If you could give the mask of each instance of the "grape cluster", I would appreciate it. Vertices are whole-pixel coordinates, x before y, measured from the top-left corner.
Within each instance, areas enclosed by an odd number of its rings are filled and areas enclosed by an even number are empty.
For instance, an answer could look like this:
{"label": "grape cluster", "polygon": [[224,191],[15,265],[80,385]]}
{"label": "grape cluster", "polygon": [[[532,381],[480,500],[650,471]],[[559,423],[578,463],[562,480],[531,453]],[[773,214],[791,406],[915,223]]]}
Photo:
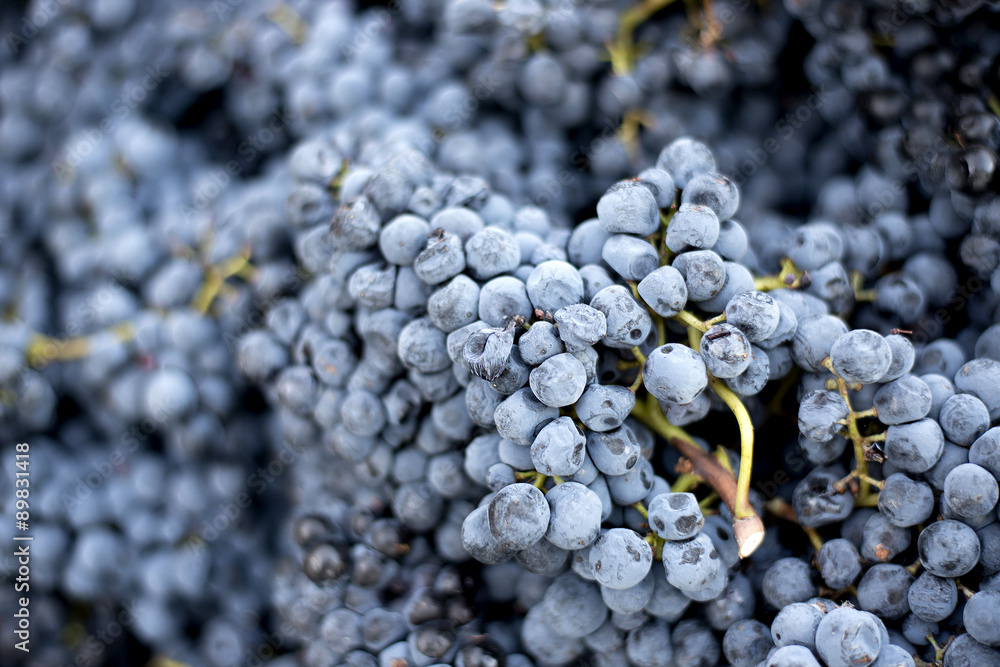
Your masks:
{"label": "grape cluster", "polygon": [[[831,101],[823,113],[847,140],[855,159],[863,163],[855,179],[843,175],[824,184],[818,201],[826,216],[856,230],[876,226],[891,231],[892,247],[886,249],[887,260],[904,262],[897,270],[885,273],[876,285],[875,308],[916,329],[925,343],[945,334],[945,322],[934,315],[957,293],[964,302],[977,302],[968,314],[982,329],[991,324],[996,300],[979,290],[996,271],[995,180],[998,143],[996,108],[997,80],[993,48],[980,48],[995,39],[983,23],[993,13],[989,3],[928,2],[892,7],[876,2],[848,2],[787,3],[817,42],[807,56],[804,71],[812,85],[828,87]],[[943,255],[946,243],[956,244],[955,261],[948,261]]]}
{"label": "grape cluster", "polygon": [[[216,81],[195,79],[214,39],[235,25],[208,20],[207,10],[160,3],[36,3],[26,15],[18,8],[3,48],[0,168],[4,201],[0,253],[0,359],[0,428],[6,458],[15,461],[14,443],[29,443],[32,456],[0,480],[6,538],[15,534],[15,490],[22,494],[30,480],[31,585],[15,595],[14,582],[21,564],[11,551],[0,561],[5,609],[26,593],[37,606],[32,625],[38,664],[123,664],[171,659],[189,664],[237,664],[262,643],[275,548],[269,526],[282,506],[280,463],[283,450],[261,396],[241,377],[234,358],[235,341],[254,325],[257,311],[296,274],[285,255],[284,192],[280,174],[219,185],[219,168],[209,156],[208,123],[189,134],[178,126],[186,108],[230,75],[230,62]],[[0,662],[17,665],[26,656],[9,642],[0,649]]]}
{"label": "grape cluster", "polygon": [[[678,427],[702,421],[715,401],[752,425],[743,404],[798,366],[822,382],[825,364],[874,383],[902,377],[913,363],[914,349],[903,336],[851,331],[829,312],[845,292],[854,299],[839,252],[798,253],[799,261],[844,279],[835,291],[786,260],[777,275],[756,279],[740,261],[747,252],[747,231],[735,220],[739,190],[713,170],[714,158],[705,146],[684,137],[664,149],[657,167],[612,187],[597,204],[597,217],[566,232],[552,231],[547,220],[510,207],[497,216],[495,203],[506,199],[479,184],[480,197],[447,208],[450,191],[471,177],[439,178],[437,206],[418,210],[420,188],[393,174],[403,164],[433,167],[407,144],[389,152],[388,165],[374,171],[351,201],[324,204],[334,220],[313,226],[332,249],[326,271],[305,287],[301,303],[284,299],[269,316],[269,330],[249,334],[240,345],[243,368],[258,379],[271,379],[285,423],[300,425],[285,437],[320,441],[355,472],[343,494],[359,499],[376,493],[408,531],[432,533],[438,553],[462,562],[469,553],[497,576],[557,576],[531,608],[519,634],[524,650],[545,664],[565,664],[587,653],[614,664],[615,656],[669,655],[671,629],[696,602],[722,605],[718,620],[703,629],[704,643],[721,651],[714,634],[755,613],[754,590],[735,569],[763,540],[763,528],[748,490]],[[705,518],[697,497],[683,488],[702,479],[690,473],[671,488],[655,456],[655,432],[683,440],[705,479],[720,474],[735,527],[720,516]],[[819,466],[837,459],[846,449],[831,443],[834,423],[848,414],[823,392],[803,398],[802,424],[815,446],[803,446]],[[778,609],[816,596],[806,562],[778,558],[764,578],[764,597]],[[797,491],[795,506],[803,525],[810,523],[809,502],[829,512],[825,483],[815,499]],[[779,593],[768,578],[801,582],[791,593]],[[387,192],[375,186],[394,177],[402,191]],[[563,601],[573,599],[572,615],[555,613]],[[475,485],[492,490],[476,506]],[[813,226],[830,244],[837,231]],[[310,315],[308,303],[333,304]],[[870,355],[853,359],[857,347]],[[814,490],[814,476],[801,483]]]}
{"label": "grape cluster", "polygon": [[508,664],[518,664],[509,643],[500,644],[505,633],[511,634],[502,621],[484,623],[477,616],[471,579],[460,569],[437,560],[430,542],[413,535],[394,518],[377,517],[378,508],[350,504],[332,495],[304,502],[290,529],[297,546],[301,548],[301,565],[288,559],[278,567],[271,597],[283,641],[302,643],[300,658],[304,664],[331,665],[341,664],[362,665],[408,659],[423,664],[454,663],[486,667],[505,659]]}
{"label": "grape cluster", "polygon": [[[885,339],[870,331],[856,329],[836,339],[827,362],[832,388],[808,393],[799,410],[799,426],[808,451],[824,448],[815,440],[853,444],[859,464],[842,480],[836,471],[815,470],[795,488],[794,509],[801,523],[811,529],[843,521],[839,536],[824,543],[817,534],[816,563],[825,586],[837,591],[856,584],[858,606],[887,622],[896,621],[912,655],[931,644],[940,652],[936,638],[954,636],[963,626],[970,636],[955,644],[957,656],[1000,657],[988,647],[998,643],[989,630],[996,616],[984,606],[993,589],[995,529],[998,491],[994,452],[996,436],[990,426],[997,407],[993,378],[1000,369],[992,358],[956,359],[958,370],[915,375],[912,361],[871,386],[872,370],[891,367],[892,350]],[[881,462],[881,480],[868,475],[868,461]],[[853,506],[872,507],[878,511],[852,512]],[[962,578],[979,580],[971,586],[964,585]],[[859,410],[858,399],[872,406]],[[969,657],[954,657],[956,665]],[[847,386],[858,385],[853,396]]]}

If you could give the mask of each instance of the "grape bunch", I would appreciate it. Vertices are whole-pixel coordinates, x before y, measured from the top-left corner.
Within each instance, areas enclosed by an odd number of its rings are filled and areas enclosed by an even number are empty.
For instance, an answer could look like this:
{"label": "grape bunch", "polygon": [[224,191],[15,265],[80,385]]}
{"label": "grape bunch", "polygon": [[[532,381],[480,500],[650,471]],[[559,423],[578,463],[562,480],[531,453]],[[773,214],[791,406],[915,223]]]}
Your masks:
{"label": "grape bunch", "polygon": [[[995,624],[995,612],[985,606],[994,585],[997,500],[996,429],[990,427],[998,407],[994,383],[1000,368],[989,356],[966,361],[959,355],[954,373],[930,372],[917,376],[909,361],[898,378],[892,373],[871,385],[875,370],[891,367],[892,350],[883,338],[868,330],[854,330],[836,339],[826,364],[834,378],[826,380],[837,390],[819,389],[805,396],[799,411],[800,437],[812,451],[823,447],[815,441],[838,441],[855,447],[857,466],[841,480],[836,472],[817,469],[796,486],[793,505],[801,524],[811,529],[843,521],[839,537],[825,542],[815,533],[817,565],[824,584],[834,591],[855,585],[859,608],[877,615],[885,622],[896,621],[911,655],[930,645],[949,662],[950,649],[942,652],[938,638],[960,635],[964,642],[954,641],[955,665],[974,656],[996,660],[1000,654],[987,647],[998,645],[997,637],[986,629]],[[869,461],[880,462],[882,479],[872,479],[868,473]],[[847,389],[850,384],[859,385],[854,397]],[[857,398],[871,405],[860,410]],[[866,385],[876,390],[864,398]],[[872,509],[852,512],[858,506]]]}
{"label": "grape bunch", "polygon": [[[272,560],[264,512],[234,503],[248,473],[241,461],[175,462],[152,450],[121,453],[79,420],[59,431],[65,440],[38,437],[32,438],[30,467],[32,486],[30,532],[16,532],[11,521],[5,535],[32,535],[30,591],[39,606],[32,611],[33,633],[47,641],[38,659],[50,665],[112,658],[141,645],[149,657],[156,652],[194,663],[207,659],[202,651],[217,638],[238,638],[240,653],[259,642],[261,629],[247,612],[266,613]],[[229,424],[228,437],[245,443],[261,431],[260,420],[246,416]],[[20,564],[12,549],[0,562],[8,582],[14,582]],[[12,585],[3,589],[2,600],[13,608],[17,594]],[[14,497],[15,479],[5,475],[0,487]],[[17,665],[18,656],[12,647],[3,649],[4,660]],[[186,636],[187,626],[206,627],[200,637]],[[78,639],[71,643],[58,640],[70,632]],[[272,491],[264,497],[273,504],[281,498]],[[3,452],[14,459],[13,444]],[[73,599],[73,609],[59,602]]]}
{"label": "grape bunch", "polygon": [[[847,313],[862,296],[856,280],[876,274],[894,228],[877,225],[860,242],[826,221],[803,225],[763,257],[748,248],[753,229],[734,221],[740,195],[732,181],[713,172],[714,158],[705,146],[685,137],[664,148],[656,167],[610,188],[597,204],[597,217],[565,231],[528,227],[530,209],[496,211],[500,196],[472,177],[441,178],[438,203],[472,182],[481,194],[451,208],[417,209],[419,186],[391,194],[376,186],[404,164],[432,168],[411,146],[399,146],[361,188],[345,192],[328,228],[317,220],[312,232],[330,246],[329,276],[305,287],[302,301],[321,299],[335,310],[316,309],[326,331],[310,328],[306,308],[286,299],[269,316],[269,331],[254,332],[241,343],[242,366],[257,379],[272,379],[284,419],[301,443],[319,436],[358,476],[343,492],[358,499],[378,494],[406,530],[433,535],[437,551],[460,563],[469,554],[485,565],[483,578],[537,576],[549,581],[521,624],[520,646],[542,664],[567,664],[582,657],[653,665],[678,651],[724,653],[732,664],[804,660],[802,648],[829,664],[852,652],[902,664],[921,651],[909,640],[925,627],[888,630],[914,576],[898,562],[910,544],[905,529],[931,520],[935,496],[918,476],[938,464],[947,436],[968,446],[990,426],[992,367],[984,358],[967,364],[972,380],[922,379],[911,374],[915,367],[943,364],[954,378],[966,361],[947,339],[917,350],[900,331],[852,330],[832,313]],[[797,447],[809,465],[789,500],[750,491],[743,458],[712,453],[682,428],[702,422],[714,407],[734,411],[741,428],[741,453],[753,455],[753,423],[748,408],[772,381],[800,374]],[[796,522],[813,541],[820,575],[764,535],[764,510]],[[852,624],[873,628],[869,637],[840,645],[815,630],[823,625]],[[668,483],[657,436],[681,450],[680,477]],[[859,579],[854,607],[818,597],[820,579],[830,592],[850,590]],[[815,621],[796,643],[782,642],[783,623],[805,623]],[[723,500],[719,517],[690,490],[706,487]],[[930,419],[932,384],[940,409],[949,398],[946,426]],[[779,611],[771,631],[758,620],[758,590],[764,608]],[[987,651],[987,643],[969,635],[953,651]],[[738,572],[742,555],[758,565],[755,582]],[[709,623],[687,616],[693,601],[714,614]],[[997,502],[987,497],[977,519],[986,526]],[[776,274],[755,277],[741,259],[755,267],[777,265]],[[702,637],[691,646],[671,627],[677,625]],[[843,522],[844,535],[824,542],[822,533]],[[282,342],[302,361],[287,369]],[[946,653],[934,637],[917,644]],[[490,490],[476,505],[475,484]],[[556,613],[573,599],[573,614]],[[887,479],[874,479],[879,462]],[[348,353],[361,342],[360,359]],[[858,261],[864,251],[877,261]]]}
{"label": "grape bunch", "polygon": [[[998,143],[996,109],[997,81],[994,49],[980,47],[995,40],[984,23],[994,10],[989,3],[916,2],[900,12],[879,2],[787,4],[817,41],[806,59],[804,72],[813,85],[828,87],[832,101],[825,114],[848,140],[852,152],[862,165],[855,183],[843,175],[825,184],[820,199],[829,214],[850,227],[880,226],[893,228],[894,247],[889,249],[890,259],[903,260],[902,273],[893,271],[882,278],[876,305],[919,327],[927,342],[944,334],[943,323],[934,319],[934,310],[946,305],[958,286],[963,300],[981,302],[988,314],[968,313],[982,329],[992,324],[995,303],[984,297],[979,288],[996,272],[995,177]],[[945,258],[945,243],[957,243],[956,262]]]}
{"label": "grape bunch", "polygon": [[[734,183],[714,172],[711,151],[686,137],[665,148],[656,168],[612,187],[597,204],[598,216],[569,231],[554,230],[537,209],[498,205],[506,200],[472,177],[442,178],[435,199],[405,181],[433,171],[429,161],[407,144],[394,147],[379,170],[360,169],[364,185],[354,189],[351,169],[339,179],[341,201],[328,226],[318,219],[305,234],[328,245],[327,269],[304,287],[300,300],[283,299],[268,315],[268,329],[251,333],[240,344],[241,365],[256,380],[270,380],[290,442],[322,441],[351,480],[341,492],[359,502],[377,496],[408,531],[432,534],[437,552],[459,563],[470,555],[508,578],[517,572],[556,578],[521,627],[523,648],[546,664],[565,664],[589,652],[611,660],[616,651],[643,652],[642,641],[660,641],[695,602],[712,603],[751,586],[735,569],[764,539],[764,528],[739,463],[723,452],[722,462],[680,427],[701,422],[716,403],[737,413],[747,453],[752,455],[752,423],[744,404],[797,366],[818,377],[846,325],[828,312],[854,296],[838,252],[805,249],[797,258],[834,278],[817,282],[787,257],[775,275],[756,278],[740,261],[748,251],[747,231],[733,219],[740,199]],[[880,341],[885,363],[867,382],[884,382],[906,373],[915,353],[905,337],[858,331]],[[680,447],[690,470],[671,486],[657,455],[657,434]],[[705,515],[699,499],[689,491],[700,483],[725,500],[723,516]],[[546,601],[579,597],[579,615],[555,622]],[[617,640],[599,649],[581,640],[605,625],[610,636],[641,642],[630,649]],[[809,450],[818,466],[837,459],[846,448],[819,444]],[[316,164],[322,146],[312,142],[297,150],[292,164]],[[739,608],[723,618],[736,621],[754,612],[752,589]],[[831,243],[837,233],[818,223],[803,230]],[[730,628],[722,619],[704,632],[719,651],[713,632]],[[477,506],[476,484],[491,490]],[[327,159],[323,179],[338,177]],[[445,206],[458,193],[462,206]],[[823,418],[838,410],[819,406]],[[382,189],[393,178],[399,191]]]}
{"label": "grape bunch", "polygon": [[[285,258],[284,199],[280,174],[232,183],[208,204],[202,196],[207,183],[218,189],[218,168],[205,150],[206,137],[163,122],[162,94],[180,95],[178,114],[192,101],[191,79],[174,73],[177,57],[216,33],[183,36],[162,30],[162,22],[184,17],[184,7],[116,2],[67,4],[24,44],[3,53],[3,98],[0,122],[4,202],[0,270],[0,367],[0,430],[10,462],[15,460],[14,443],[30,443],[31,456],[1,480],[5,536],[14,537],[15,498],[28,491],[32,545],[32,598],[33,658],[41,664],[133,664],[172,659],[190,664],[223,665],[214,644],[234,647],[241,662],[265,633],[275,548],[268,527],[283,508],[280,479],[267,473],[282,451],[261,397],[239,374],[232,349],[259,309],[296,272]],[[4,605],[16,606],[14,582],[22,565],[12,551],[0,561]],[[20,664],[24,656],[9,643],[0,649],[3,664]],[[139,66],[141,56],[161,69]]]}

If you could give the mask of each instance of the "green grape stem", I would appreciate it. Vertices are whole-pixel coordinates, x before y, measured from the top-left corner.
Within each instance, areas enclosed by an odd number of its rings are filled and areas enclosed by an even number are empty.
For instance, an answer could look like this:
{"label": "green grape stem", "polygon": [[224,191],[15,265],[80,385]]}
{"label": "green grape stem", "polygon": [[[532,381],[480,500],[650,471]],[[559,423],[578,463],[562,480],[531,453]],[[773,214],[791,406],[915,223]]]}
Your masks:
{"label": "green grape stem", "polygon": [[[662,437],[689,461],[693,472],[715,490],[734,516],[733,526],[741,558],[750,556],[763,541],[764,531],[763,523],[749,503],[745,503],[742,516],[737,516],[737,503],[738,487],[736,478],[729,472],[710,454],[699,447],[687,432],[668,422],[654,396],[647,395],[645,399],[637,403],[632,413],[637,419]],[[752,466],[752,461],[747,461],[740,467],[749,470]]]}

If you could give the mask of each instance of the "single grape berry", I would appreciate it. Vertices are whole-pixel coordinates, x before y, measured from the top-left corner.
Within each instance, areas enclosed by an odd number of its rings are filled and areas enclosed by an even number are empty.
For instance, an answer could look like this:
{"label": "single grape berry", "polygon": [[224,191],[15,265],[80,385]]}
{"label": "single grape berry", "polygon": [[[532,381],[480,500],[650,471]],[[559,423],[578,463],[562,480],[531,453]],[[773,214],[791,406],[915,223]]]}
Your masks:
{"label": "single grape berry", "polygon": [[505,549],[517,551],[527,548],[543,537],[547,529],[550,515],[549,507],[541,491],[530,484],[519,483],[505,487],[498,492],[490,502],[488,515],[490,532],[498,539]]}
{"label": "single grape berry", "polygon": [[884,338],[876,332],[864,329],[857,329],[848,332],[836,340],[831,349],[830,356],[834,371],[847,382],[869,384],[879,381],[889,369],[892,358],[891,348]]}
{"label": "single grape berry", "polygon": [[669,343],[653,350],[647,358],[643,368],[643,383],[648,392],[659,400],[683,404],[692,402],[708,385],[707,368],[702,356],[696,351],[685,345]]}
{"label": "single grape berry", "polygon": [[597,580],[602,586],[618,589],[625,589],[636,585],[646,576],[652,565],[652,548],[636,531],[624,528],[612,528],[597,538],[590,550],[590,562]]}
{"label": "single grape berry", "polygon": [[654,497],[647,507],[649,526],[662,538],[674,541],[682,541],[692,538],[702,528],[705,520],[694,494],[688,493],[663,493]]}

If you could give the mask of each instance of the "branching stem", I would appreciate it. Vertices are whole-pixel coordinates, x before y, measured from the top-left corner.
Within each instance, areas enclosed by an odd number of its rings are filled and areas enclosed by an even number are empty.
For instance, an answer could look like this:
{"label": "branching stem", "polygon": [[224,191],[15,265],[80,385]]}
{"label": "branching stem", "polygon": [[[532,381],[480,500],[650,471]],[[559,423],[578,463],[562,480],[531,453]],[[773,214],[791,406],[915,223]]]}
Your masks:
{"label": "branching stem", "polygon": [[661,436],[690,462],[692,472],[702,479],[717,492],[734,517],[734,530],[741,557],[748,557],[762,542],[764,534],[763,523],[751,506],[743,518],[736,518],[737,482],[733,475],[726,471],[712,455],[706,452],[681,428],[673,425],[667,420],[654,397],[647,395],[646,399],[637,403],[632,414],[649,428]]}

